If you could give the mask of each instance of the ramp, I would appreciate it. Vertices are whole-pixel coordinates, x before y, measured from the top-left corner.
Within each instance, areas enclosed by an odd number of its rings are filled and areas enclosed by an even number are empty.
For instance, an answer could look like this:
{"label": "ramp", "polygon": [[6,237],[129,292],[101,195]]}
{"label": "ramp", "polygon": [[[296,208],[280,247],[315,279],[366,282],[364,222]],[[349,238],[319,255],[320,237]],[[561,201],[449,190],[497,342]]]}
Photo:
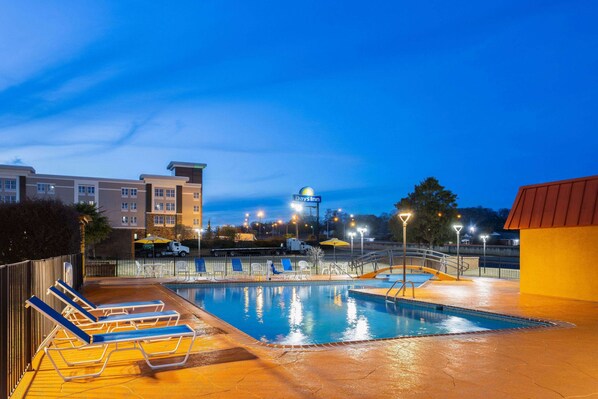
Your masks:
{"label": "ramp", "polygon": [[[406,265],[406,269],[420,271],[431,274],[438,278],[439,280],[448,281],[457,281],[456,277],[439,271],[435,269],[423,266],[413,265]],[[376,271],[364,274],[357,278],[364,279],[370,279],[374,278],[379,274],[390,270],[391,266],[386,268],[383,268]],[[393,269],[397,269],[402,270],[403,265],[396,265],[391,267]]]}

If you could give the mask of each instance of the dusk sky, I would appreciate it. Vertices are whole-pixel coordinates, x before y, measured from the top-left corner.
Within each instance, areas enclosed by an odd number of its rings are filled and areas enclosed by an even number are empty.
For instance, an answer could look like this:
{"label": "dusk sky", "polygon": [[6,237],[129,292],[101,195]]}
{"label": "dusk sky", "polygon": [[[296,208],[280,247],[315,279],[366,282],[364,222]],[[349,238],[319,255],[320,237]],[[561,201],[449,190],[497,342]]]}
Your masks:
{"label": "dusk sky", "polygon": [[342,208],[353,214],[392,212],[394,205],[426,177],[433,176],[458,196],[459,207],[510,208],[519,186],[598,174],[598,1],[342,1],[167,1],[0,1],[0,163],[29,165],[39,173],[138,179],[140,174],[166,174],[169,161],[204,162],[204,224],[243,223],[244,214],[265,210],[267,220],[289,219],[291,196],[307,185],[323,197],[322,208]]}

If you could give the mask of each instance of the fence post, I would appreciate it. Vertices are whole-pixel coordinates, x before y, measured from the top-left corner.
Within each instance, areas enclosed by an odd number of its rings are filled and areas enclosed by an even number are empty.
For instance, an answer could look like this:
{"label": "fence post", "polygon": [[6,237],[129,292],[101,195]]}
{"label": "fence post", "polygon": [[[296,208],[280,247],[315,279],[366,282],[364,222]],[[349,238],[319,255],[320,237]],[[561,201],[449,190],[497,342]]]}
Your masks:
{"label": "fence post", "polygon": [[9,347],[8,330],[8,313],[9,309],[8,302],[9,297],[8,292],[8,267],[4,266],[0,266],[0,345],[0,394],[3,398],[8,396],[9,392],[8,381],[9,366],[8,361],[8,351]]}
{"label": "fence post", "polygon": [[[33,344],[31,335],[33,327],[32,326],[32,321],[33,313],[30,308],[26,308],[24,320],[25,324],[24,329],[24,347],[25,351],[24,358],[29,364],[28,370],[31,368],[31,362],[33,355],[34,351],[32,347]],[[33,262],[30,260],[25,268],[25,272],[26,296],[29,297],[33,294],[32,283],[32,274]]]}

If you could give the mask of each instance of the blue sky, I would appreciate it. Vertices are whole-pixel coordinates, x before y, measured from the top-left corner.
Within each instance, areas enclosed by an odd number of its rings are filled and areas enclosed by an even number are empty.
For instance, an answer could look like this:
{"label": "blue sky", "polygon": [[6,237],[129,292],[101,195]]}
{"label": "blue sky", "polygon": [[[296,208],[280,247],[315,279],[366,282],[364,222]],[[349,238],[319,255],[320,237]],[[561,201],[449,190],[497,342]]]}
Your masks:
{"label": "blue sky", "polygon": [[459,206],[510,207],[520,185],[598,174],[598,3],[591,1],[386,1],[374,2],[126,1],[0,2],[0,163],[31,165],[40,173],[128,178],[137,179],[141,173],[164,174],[170,160],[206,163],[204,191],[204,223],[242,223],[245,213],[264,209],[267,219],[289,218],[291,195],[308,185],[323,197],[322,208],[341,208],[355,214],[387,212],[419,182],[431,175],[458,195]]}

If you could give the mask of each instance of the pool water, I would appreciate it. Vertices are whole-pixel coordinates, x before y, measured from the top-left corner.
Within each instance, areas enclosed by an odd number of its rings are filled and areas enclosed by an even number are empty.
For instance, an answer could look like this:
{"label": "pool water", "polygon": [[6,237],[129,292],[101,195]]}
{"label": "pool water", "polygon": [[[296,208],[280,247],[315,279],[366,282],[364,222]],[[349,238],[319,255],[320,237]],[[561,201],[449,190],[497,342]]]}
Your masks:
{"label": "pool water", "polygon": [[399,337],[457,333],[527,327],[535,326],[533,321],[505,316],[495,315],[444,306],[407,301],[388,303],[384,299],[349,291],[354,288],[377,287],[389,287],[392,283],[382,280],[369,280],[339,284],[334,282],[290,283],[196,284],[166,285],[174,292],[254,338],[265,343],[285,345],[302,345],[357,341]]}

